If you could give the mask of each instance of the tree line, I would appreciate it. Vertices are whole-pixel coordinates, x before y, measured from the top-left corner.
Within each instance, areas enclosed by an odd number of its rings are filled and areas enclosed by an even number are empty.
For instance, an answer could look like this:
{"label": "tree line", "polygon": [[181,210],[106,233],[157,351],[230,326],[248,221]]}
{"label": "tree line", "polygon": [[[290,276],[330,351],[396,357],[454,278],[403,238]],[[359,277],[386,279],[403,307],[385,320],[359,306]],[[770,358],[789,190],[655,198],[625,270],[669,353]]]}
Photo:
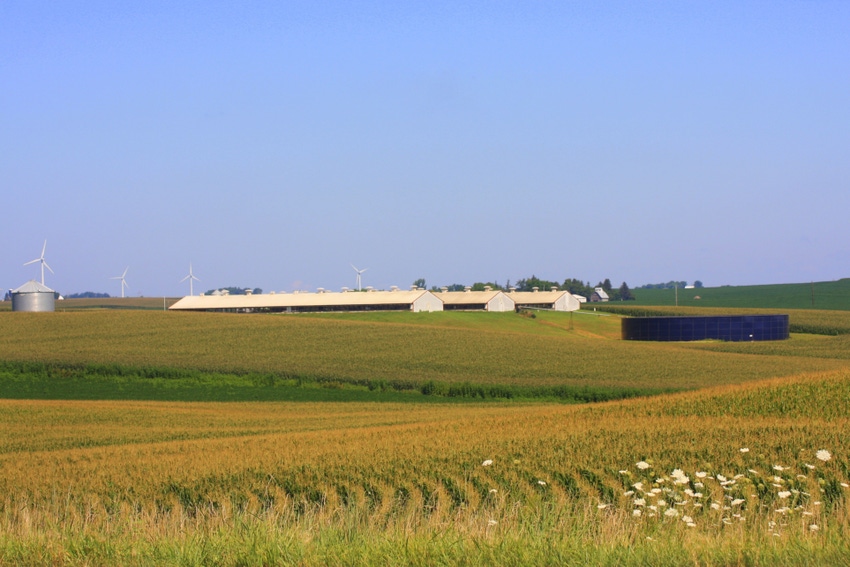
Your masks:
{"label": "tree line", "polygon": [[[497,282],[476,282],[470,286],[472,291],[484,291],[487,286],[494,290],[508,291],[514,286],[517,291],[528,292],[533,291],[535,287],[540,291],[550,291],[554,288],[568,291],[574,295],[580,295],[589,299],[596,288],[601,288],[608,294],[610,301],[618,301],[635,300],[632,292],[627,283],[623,282],[618,288],[614,288],[609,278],[599,281],[595,286],[589,281],[585,282],[574,278],[567,278],[563,282],[546,280],[532,275],[531,277],[523,278],[512,284],[509,279],[503,286]],[[464,291],[467,286],[458,283],[446,286],[449,291]],[[424,288],[424,279],[420,279],[416,282]],[[439,287],[433,286],[430,291],[440,291]]]}

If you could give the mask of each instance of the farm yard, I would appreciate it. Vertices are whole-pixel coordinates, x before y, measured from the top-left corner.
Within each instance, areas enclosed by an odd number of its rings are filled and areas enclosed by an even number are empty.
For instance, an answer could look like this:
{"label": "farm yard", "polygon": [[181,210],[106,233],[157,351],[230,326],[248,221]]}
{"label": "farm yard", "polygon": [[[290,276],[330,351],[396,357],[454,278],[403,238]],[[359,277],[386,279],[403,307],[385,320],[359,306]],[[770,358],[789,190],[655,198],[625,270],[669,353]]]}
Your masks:
{"label": "farm yard", "polygon": [[850,312],[791,311],[792,339],[760,343],[638,343],[619,340],[619,315],[606,313],[395,313],[276,316],[81,309],[49,314],[0,312],[0,564],[424,564],[846,564],[850,559],[850,435]]}

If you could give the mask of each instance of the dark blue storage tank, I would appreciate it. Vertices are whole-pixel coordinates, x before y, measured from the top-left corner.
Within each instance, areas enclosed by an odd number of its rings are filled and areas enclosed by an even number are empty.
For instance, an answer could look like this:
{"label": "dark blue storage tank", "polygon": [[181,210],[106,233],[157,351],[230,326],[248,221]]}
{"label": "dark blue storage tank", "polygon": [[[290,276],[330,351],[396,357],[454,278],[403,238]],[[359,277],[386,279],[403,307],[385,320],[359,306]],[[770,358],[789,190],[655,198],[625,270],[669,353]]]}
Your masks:
{"label": "dark blue storage tank", "polygon": [[693,341],[711,339],[729,341],[751,341],[784,340],[789,338],[789,315],[747,315],[745,316],[692,316],[634,317],[622,319],[622,339],[627,340],[660,341]]}

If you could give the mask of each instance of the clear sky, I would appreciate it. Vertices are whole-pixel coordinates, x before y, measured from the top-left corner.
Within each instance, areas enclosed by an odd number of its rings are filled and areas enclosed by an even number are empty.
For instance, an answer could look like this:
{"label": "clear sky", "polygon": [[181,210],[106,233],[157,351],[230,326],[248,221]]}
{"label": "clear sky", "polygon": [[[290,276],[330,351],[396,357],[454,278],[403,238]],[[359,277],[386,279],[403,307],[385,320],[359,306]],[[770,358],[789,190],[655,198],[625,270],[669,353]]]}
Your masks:
{"label": "clear sky", "polygon": [[46,239],[47,285],[63,293],[94,291],[120,295],[119,277],[126,267],[130,295],[185,296],[190,261],[198,278],[195,292],[229,285],[279,291],[354,286],[354,266],[367,269],[362,284],[383,288],[425,278],[428,286],[524,278],[626,281],[631,287],[670,280],[701,280],[706,286],[819,281],[850,277],[850,2],[679,2],[438,2],[31,1],[0,2],[0,184],[2,195],[0,287],[9,288],[40,277],[37,265],[21,265],[38,257]]}

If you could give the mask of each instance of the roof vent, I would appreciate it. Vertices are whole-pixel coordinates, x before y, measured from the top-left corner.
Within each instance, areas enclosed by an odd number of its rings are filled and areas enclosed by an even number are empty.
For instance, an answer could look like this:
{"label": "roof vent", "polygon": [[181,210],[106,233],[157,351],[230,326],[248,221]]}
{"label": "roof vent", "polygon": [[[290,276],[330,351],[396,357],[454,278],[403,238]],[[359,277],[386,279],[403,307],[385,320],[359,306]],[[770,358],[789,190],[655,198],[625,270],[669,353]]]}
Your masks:
{"label": "roof vent", "polygon": [[399,291],[399,287],[395,285],[392,285],[390,289],[391,292],[395,292]]}
{"label": "roof vent", "polygon": [[444,286],[440,288],[441,292],[444,293],[448,292],[448,287]]}
{"label": "roof vent", "polygon": [[253,294],[253,290],[251,289],[246,289],[245,291],[245,295],[251,295]]}
{"label": "roof vent", "polygon": [[552,285],[554,286],[551,286],[551,291],[553,291],[557,292],[559,288],[560,287],[556,285]]}
{"label": "roof vent", "polygon": [[350,291],[348,287],[345,286],[341,288],[342,292],[345,293],[349,291]]}
{"label": "roof vent", "polygon": [[532,291],[535,292],[535,293],[539,291],[539,287],[536,286],[532,288]]}
{"label": "roof vent", "polygon": [[492,291],[492,286],[487,285],[485,286],[484,287],[484,291],[488,291],[486,292]]}
{"label": "roof vent", "polygon": [[470,292],[471,290],[471,286],[465,286],[464,288],[464,292]]}
{"label": "roof vent", "polygon": [[517,290],[518,289],[514,286],[513,286],[509,288],[510,293],[515,293]]}

